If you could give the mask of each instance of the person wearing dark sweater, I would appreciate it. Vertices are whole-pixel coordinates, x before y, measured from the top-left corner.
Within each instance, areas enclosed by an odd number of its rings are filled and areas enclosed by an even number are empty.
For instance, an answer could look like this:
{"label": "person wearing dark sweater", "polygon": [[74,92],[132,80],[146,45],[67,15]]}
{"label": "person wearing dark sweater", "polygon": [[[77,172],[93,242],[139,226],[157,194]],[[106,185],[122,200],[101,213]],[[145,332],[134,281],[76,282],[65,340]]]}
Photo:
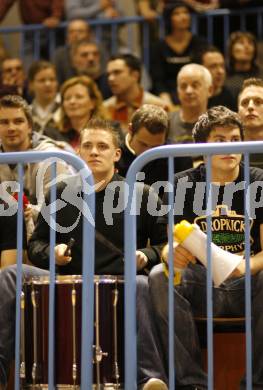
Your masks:
{"label": "person wearing dark sweater", "polygon": [[[124,180],[119,174],[113,174],[106,186],[96,191],[95,222],[95,228],[99,235],[107,238],[119,251],[108,250],[107,243],[96,237],[95,248],[95,274],[124,274],[124,268],[123,254],[124,243],[124,200],[123,196],[124,186]],[[71,227],[78,221],[73,230],[66,233],[56,233],[56,245],[57,272],[60,274],[80,274],[82,266],[82,213],[80,219],[79,216],[81,210],[70,202],[56,213],[56,224],[65,227]],[[154,201],[153,194],[148,187],[138,183],[137,192],[142,194],[142,201],[140,207],[140,213],[137,218],[137,267],[138,271],[142,270],[146,265],[150,268],[160,262],[159,251],[159,246],[166,241],[166,230],[156,224],[157,217],[151,216],[147,211],[147,203]],[[49,255],[50,251],[49,242],[49,226],[47,221],[50,215],[45,215],[45,210],[43,209],[39,216],[37,223],[29,244],[29,257],[31,262],[36,266],[45,269],[49,269]],[[57,188],[57,199],[63,200],[67,199],[71,200],[76,198],[77,194],[82,194],[79,177],[73,176],[63,183],[60,183]],[[63,250],[71,237],[76,241],[71,251],[71,256],[74,261],[69,261],[68,257],[63,255]],[[45,209],[49,204],[49,197],[47,196],[45,204]],[[122,212],[116,213],[117,207],[123,210]],[[151,246],[146,246],[149,238]],[[86,134],[91,133],[88,130]],[[160,206],[160,200],[157,205]],[[111,199],[113,203],[110,204]]]}
{"label": "person wearing dark sweater", "polygon": [[[12,215],[8,215],[7,204],[1,201],[0,204],[1,211],[0,216],[0,223],[2,227],[0,237],[0,268],[2,269],[16,263],[17,259],[17,210],[15,213],[16,203],[8,206],[14,208],[14,212]],[[23,240],[22,244],[23,252],[22,256],[25,263],[27,260],[26,248],[27,248],[25,223],[23,226]]]}
{"label": "person wearing dark sweater", "polygon": [[262,68],[258,64],[258,43],[255,36],[251,33],[247,31],[235,31],[230,34],[228,45],[228,75],[226,79],[226,85],[230,90],[235,99],[237,100],[242,87],[243,81],[248,78],[262,78],[263,74]]}
{"label": "person wearing dark sweater", "polygon": [[[124,270],[123,239],[123,231],[124,213],[117,210],[123,210],[122,197],[123,178],[114,173],[114,164],[118,161],[121,152],[119,146],[118,135],[109,123],[101,119],[93,119],[81,133],[79,153],[92,171],[95,183],[96,197],[95,227],[96,231],[95,254],[95,273],[100,275],[111,274],[123,274]],[[65,207],[57,211],[56,216],[57,227],[56,233],[55,259],[58,274],[82,274],[82,219],[85,214],[85,210],[81,196],[81,189],[75,176],[69,180],[57,186],[57,199],[67,200]],[[153,390],[158,385],[160,390],[167,390],[166,379],[159,348],[155,343],[155,326],[152,316],[152,310],[148,301],[148,285],[146,276],[138,275],[136,280],[137,290],[137,320],[138,374],[137,382],[141,390]],[[143,185],[138,185],[137,190],[142,196],[141,207],[137,208],[138,212],[136,264],[138,272],[149,268],[160,261],[160,247],[167,239],[166,228],[157,226],[157,216],[156,210],[161,204],[156,194]],[[9,362],[12,357],[14,336],[12,332],[14,316],[13,310],[15,298],[16,269],[11,267],[8,271],[0,274],[0,313],[4,310],[6,314],[0,320],[0,383],[5,384]],[[49,226],[46,219],[50,217],[45,208],[50,199],[47,195],[30,241],[28,250],[30,261],[36,266],[42,268],[23,267],[23,277],[45,275],[49,266],[50,249],[49,244]],[[69,237],[75,238],[75,243],[70,253],[66,253]],[[147,209],[148,204],[155,205],[151,216]],[[71,233],[60,233],[60,227],[69,229]],[[88,260],[84,253],[84,262]]]}
{"label": "person wearing dark sweater", "polygon": [[207,68],[210,72],[212,76],[212,93],[208,101],[208,108],[215,107],[213,106],[223,105],[234,111],[238,110],[237,109],[237,103],[229,88],[225,86],[226,72],[225,60],[223,55],[221,51],[217,47],[213,46],[209,46],[199,53],[198,62]]}
{"label": "person wearing dark sweater", "polygon": [[[135,158],[144,152],[158,146],[172,144],[171,140],[167,139],[169,120],[168,115],[164,109],[158,106],[148,104],[144,104],[141,108],[137,109],[133,115],[129,126],[129,130],[121,146],[122,152],[120,160],[116,163],[119,175],[126,176],[128,170]],[[141,171],[145,174],[144,183],[150,185],[159,182],[163,182],[168,180],[168,160],[166,158],[153,160],[144,166]],[[192,159],[187,157],[176,157],[174,160],[174,169],[176,173],[192,167]],[[163,187],[158,185],[159,196],[162,196],[163,192]]]}
{"label": "person wearing dark sweater", "polygon": [[151,61],[150,74],[153,81],[153,93],[161,97],[169,105],[179,103],[176,86],[177,75],[182,67],[187,64],[195,61],[195,57],[200,49],[208,44],[205,38],[196,35],[191,32],[191,16],[189,7],[182,1],[174,1],[164,8],[163,16],[166,32],[164,39],[154,42],[151,49]]}

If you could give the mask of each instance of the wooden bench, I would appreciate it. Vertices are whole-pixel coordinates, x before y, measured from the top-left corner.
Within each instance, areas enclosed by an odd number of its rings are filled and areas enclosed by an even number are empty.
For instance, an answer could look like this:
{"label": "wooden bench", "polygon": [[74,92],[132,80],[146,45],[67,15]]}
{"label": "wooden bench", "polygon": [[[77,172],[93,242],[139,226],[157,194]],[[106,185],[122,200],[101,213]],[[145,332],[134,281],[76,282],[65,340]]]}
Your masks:
{"label": "wooden bench", "polygon": [[[245,317],[229,318],[213,318],[213,336],[214,370],[214,390],[239,390],[241,380],[245,373],[246,358],[245,355],[245,340],[246,336],[245,331]],[[197,326],[198,332],[203,353],[204,363],[204,367],[207,371],[207,317],[196,317],[195,319]]]}

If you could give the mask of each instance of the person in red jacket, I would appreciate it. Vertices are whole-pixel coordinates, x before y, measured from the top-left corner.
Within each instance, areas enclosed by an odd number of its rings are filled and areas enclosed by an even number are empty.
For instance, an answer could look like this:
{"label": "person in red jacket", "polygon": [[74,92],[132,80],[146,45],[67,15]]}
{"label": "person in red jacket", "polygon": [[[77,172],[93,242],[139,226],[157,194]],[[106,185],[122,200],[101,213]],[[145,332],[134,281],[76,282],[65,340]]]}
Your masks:
{"label": "person in red jacket", "polygon": [[[62,18],[64,7],[64,0],[18,0],[21,20],[24,24],[42,24],[49,28],[53,28],[57,26]],[[4,19],[8,11],[11,7],[17,0],[1,0],[0,5],[0,22]]]}
{"label": "person in red jacket", "polygon": [[[21,20],[21,22],[27,25],[34,24],[41,24],[49,29],[56,28],[62,19],[64,8],[64,0],[0,0],[0,22],[4,19],[11,6],[17,1],[19,5],[19,9]],[[27,31],[24,36],[25,40],[25,45],[24,52],[26,59],[24,57],[24,62],[27,68],[31,64],[32,60],[39,57],[49,59],[49,35],[45,31],[40,34],[40,45],[35,45],[34,39],[32,39],[32,31]],[[56,42],[60,40],[60,36],[56,36]]]}

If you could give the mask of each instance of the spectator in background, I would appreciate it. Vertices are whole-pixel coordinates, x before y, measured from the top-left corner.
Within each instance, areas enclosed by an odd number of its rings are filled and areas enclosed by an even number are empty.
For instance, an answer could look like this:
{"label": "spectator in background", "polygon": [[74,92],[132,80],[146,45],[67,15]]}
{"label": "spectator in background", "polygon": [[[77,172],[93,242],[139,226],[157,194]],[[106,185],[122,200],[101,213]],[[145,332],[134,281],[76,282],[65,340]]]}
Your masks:
{"label": "spectator in background", "polygon": [[177,79],[177,88],[180,105],[180,110],[170,114],[170,126],[168,135],[171,140],[176,143],[192,143],[192,130],[200,115],[206,112],[209,98],[212,92],[212,77],[210,72],[202,65],[191,63],[183,67],[178,74]]}
{"label": "spectator in background", "polygon": [[[18,2],[19,4],[20,14],[23,24],[43,24],[45,27],[52,28],[56,27],[60,22],[62,18],[63,14],[64,0],[19,0]],[[0,21],[2,21],[11,7],[17,0],[1,0],[0,5]]]}
{"label": "spectator in background", "polygon": [[220,7],[220,0],[183,0],[183,2],[196,12],[205,12],[207,11],[216,9]]}
{"label": "spectator in background", "polygon": [[252,33],[246,32],[238,31],[231,33],[229,40],[229,46],[228,50],[229,62],[228,76],[226,80],[226,84],[230,89],[237,102],[238,95],[241,89],[243,81],[248,78],[253,77],[262,77],[263,75],[262,71],[257,64],[257,42],[255,37]]}
{"label": "spectator in background", "polygon": [[107,75],[103,71],[100,47],[94,42],[84,40],[73,43],[71,50],[70,58],[72,69],[72,76],[86,75],[93,79],[96,83],[104,99],[106,99],[112,95],[107,81]]}
{"label": "spectator in background", "polygon": [[95,18],[115,18],[119,16],[119,12],[115,5],[115,1],[111,0],[100,0],[96,1],[92,0],[65,0],[65,13],[67,19],[80,18],[88,19]]}
{"label": "spectator in background", "polygon": [[49,129],[45,132],[48,136],[56,140],[65,141],[69,143],[73,149],[77,150],[79,147],[79,141],[80,133],[92,116],[106,117],[106,114],[102,106],[102,97],[95,82],[90,78],[86,76],[79,76],[71,78],[64,82],[60,89],[61,99],[61,114],[59,123],[57,125],[58,128]]}
{"label": "spectator in background", "polygon": [[3,60],[1,67],[1,85],[5,87],[12,87],[14,88],[13,92],[22,96],[27,100],[29,100],[29,95],[28,95],[26,79],[26,75],[23,64],[21,59],[16,57],[8,57]]}
{"label": "spectator in background", "polygon": [[178,104],[178,97],[176,93],[176,81],[177,75],[182,66],[193,61],[197,53],[202,47],[207,45],[206,40],[193,34],[190,30],[191,26],[191,16],[189,8],[181,1],[176,1],[165,8],[163,15],[166,29],[166,37],[153,45],[151,53],[151,66],[150,71],[153,84],[153,92],[163,98],[167,104],[171,105],[175,103]]}
{"label": "spectator in background", "polygon": [[[33,124],[31,110],[28,104],[21,96],[15,95],[6,95],[0,99],[0,153],[9,152],[44,151],[57,151],[65,150],[65,144],[55,142],[49,138],[33,131]],[[50,180],[50,170],[49,170],[45,160],[24,165],[24,191],[30,202],[36,205],[37,197],[41,192],[41,188],[44,192],[48,187]],[[0,175],[0,183],[7,181],[18,181],[18,164],[1,164]],[[57,166],[57,177],[61,174],[71,174],[68,164],[60,162]],[[43,169],[41,178],[37,182],[38,171]]]}
{"label": "spectator in background", "polygon": [[[245,133],[244,141],[263,141],[263,80],[255,78],[249,78],[244,81],[239,97],[238,102],[238,112],[241,120],[244,127]],[[255,154],[250,154],[250,165],[258,167],[263,168],[263,153]]]}
{"label": "spectator in background", "polygon": [[74,71],[71,66],[70,52],[72,45],[78,41],[91,39],[91,33],[89,24],[83,19],[73,19],[68,23],[66,31],[66,45],[58,47],[55,51],[53,61],[52,61],[56,66],[59,84],[61,84],[67,79],[73,76]]}
{"label": "spectator in background", "polygon": [[159,34],[158,23],[156,23],[156,22],[159,16],[161,16],[163,11],[164,5],[164,1],[160,0],[161,1],[155,0],[134,0],[135,2],[136,7],[138,15],[143,17],[148,23],[149,21],[149,29],[150,39],[158,39],[159,37],[158,32]]}
{"label": "spectator in background", "polygon": [[0,38],[0,67],[1,65],[3,60],[8,57],[8,53],[3,41],[1,37]]}
{"label": "spectator in background", "polygon": [[124,132],[126,133],[128,129],[128,124],[134,111],[143,104],[154,104],[164,108],[166,106],[164,101],[158,97],[146,91],[144,91],[140,83],[141,77],[141,63],[138,58],[130,54],[122,54],[111,57],[107,65],[108,82],[113,96],[103,102],[104,107],[108,110],[112,120],[120,122]]}
{"label": "spectator in background", "polygon": [[209,99],[208,104],[208,108],[219,105],[223,105],[235,112],[237,108],[237,104],[228,87],[225,86],[226,72],[225,62],[224,57],[220,50],[213,46],[207,46],[199,55],[198,62],[207,68],[210,72],[212,76],[213,86],[212,95]]}
{"label": "spectator in background", "polygon": [[162,0],[161,1],[155,0],[135,0],[137,6],[138,14],[144,17],[147,21],[152,22],[154,22],[162,12],[163,10],[164,5]]}
{"label": "spectator in background", "polygon": [[[64,0],[18,0],[20,12],[22,23],[27,24],[41,24],[48,28],[56,28],[62,19],[64,10]],[[0,0],[0,22],[2,21],[11,7],[17,0]],[[45,30],[40,36],[41,49],[40,53],[42,58],[48,58],[49,54],[47,38]],[[30,31],[25,34],[26,44],[26,48],[28,55],[32,56],[33,51],[32,44],[33,43],[32,36],[32,32]]]}
{"label": "spectator in background", "polygon": [[[114,0],[65,0],[65,14],[67,19],[70,20],[74,18],[82,18],[86,19],[103,18],[112,19],[116,18],[120,16],[120,11],[116,5],[116,1]],[[100,36],[100,42],[102,41],[105,45],[108,51],[111,49],[111,30],[109,26],[103,26]]]}
{"label": "spectator in background", "polygon": [[[164,109],[158,106],[148,104],[144,104],[133,113],[129,126],[129,130],[121,146],[122,151],[120,160],[117,162],[116,166],[120,175],[125,177],[130,166],[137,156],[150,149],[159,146],[171,144],[171,140],[167,139],[169,122],[168,115]],[[168,180],[168,160],[164,158],[162,159],[155,159],[145,165],[141,170],[144,174],[143,183],[150,185],[162,181],[162,186],[165,186],[164,182]],[[192,159],[185,157],[176,157],[174,160],[174,167],[176,173],[192,167]],[[155,188],[156,192],[161,196],[163,195],[163,187]]]}
{"label": "spectator in background", "polygon": [[51,63],[43,60],[34,62],[29,69],[28,74],[29,88],[34,97],[31,107],[33,120],[34,130],[40,133],[45,133],[46,127],[54,127],[55,123],[59,120],[60,104],[60,98],[58,92],[58,84],[55,66]]}

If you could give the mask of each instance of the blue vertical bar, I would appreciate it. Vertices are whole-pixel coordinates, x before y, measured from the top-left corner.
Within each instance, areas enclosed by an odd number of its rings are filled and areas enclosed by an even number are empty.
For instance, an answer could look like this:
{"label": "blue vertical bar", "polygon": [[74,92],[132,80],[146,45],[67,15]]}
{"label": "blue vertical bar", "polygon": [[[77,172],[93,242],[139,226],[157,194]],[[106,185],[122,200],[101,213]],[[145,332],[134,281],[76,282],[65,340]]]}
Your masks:
{"label": "blue vertical bar", "polygon": [[49,29],[48,32],[48,42],[49,58],[52,59],[53,57],[56,45],[56,39],[55,30],[53,29]]}
{"label": "blue vertical bar", "polygon": [[174,351],[174,276],[173,253],[173,233],[174,217],[173,213],[174,207],[173,208],[174,202],[174,161],[173,157],[169,157],[168,162],[169,162],[168,166],[169,168],[168,175],[169,183],[171,183],[173,187],[173,191],[169,193],[168,199],[171,206],[169,212],[168,218],[169,226],[168,232],[169,254],[169,291],[168,295],[169,311],[169,347],[169,388],[174,390],[175,386],[175,375],[174,354],[179,351]]}
{"label": "blue vertical bar", "polygon": [[22,31],[20,35],[20,40],[19,38],[20,44],[20,48],[19,53],[20,51],[20,57],[24,63],[25,53],[25,32]]}
{"label": "blue vertical bar", "polygon": [[[50,273],[49,296],[49,309],[48,336],[48,386],[49,390],[54,389],[54,341],[55,319],[55,254],[54,250],[56,243],[55,229],[52,228],[52,219],[55,228],[56,218],[56,185],[52,185],[50,193],[50,250]],[[52,162],[51,167],[51,183],[56,176],[56,164]]]}
{"label": "blue vertical bar", "polygon": [[245,303],[246,325],[246,390],[252,390],[252,345],[251,322],[251,282],[250,259],[250,201],[250,189],[249,185],[250,181],[249,164],[249,153],[245,153],[244,156],[245,171],[244,174],[245,184],[244,195],[245,225],[245,258],[246,262],[245,285]]}
{"label": "blue vertical bar", "polygon": [[97,43],[99,44],[102,40],[102,26],[100,25],[96,25],[95,28],[95,38]]}
{"label": "blue vertical bar", "polygon": [[164,39],[165,35],[165,26],[163,18],[159,18],[158,21],[159,19],[159,37],[160,39]]}
{"label": "blue vertical bar", "polygon": [[40,57],[40,30],[34,30],[33,32],[34,36],[33,43],[34,41],[34,45],[33,52],[34,60],[38,60]]}
{"label": "blue vertical bar", "polygon": [[[82,307],[81,356],[81,390],[92,389],[92,371],[93,349],[94,313],[94,280],[95,258],[95,238],[94,227],[91,220],[90,222],[83,213],[83,225],[82,248],[82,276],[83,280],[82,287]],[[90,195],[83,191],[83,202],[84,206],[87,205],[93,219],[95,218],[95,195],[94,190]],[[94,187],[93,179],[91,174],[86,178],[82,176],[82,186],[83,190],[89,183],[90,188]]]}
{"label": "blue vertical bar", "polygon": [[116,54],[118,45],[118,25],[116,24],[111,24],[111,52],[112,54]]}
{"label": "blue vertical bar", "polygon": [[15,390],[20,390],[20,379],[19,375],[20,371],[20,319],[21,315],[20,308],[20,304],[22,285],[22,272],[23,250],[23,178],[24,174],[23,170],[23,166],[20,162],[18,165],[19,190],[18,197],[17,225],[17,269],[16,292],[16,312],[15,341],[16,339],[15,348]]}
{"label": "blue vertical bar", "polygon": [[132,27],[131,23],[128,23],[127,26],[127,43],[128,49],[132,52],[133,45],[134,39],[132,31]]}
{"label": "blue vertical bar", "polygon": [[196,35],[197,33],[198,35],[198,19],[197,14],[193,14],[192,17],[191,28],[191,32]]}
{"label": "blue vertical bar", "polygon": [[132,191],[135,185],[135,177],[131,178],[128,174],[127,181],[128,187],[125,185],[125,200],[129,190],[127,207],[125,209],[124,237],[125,253],[125,267],[124,271],[125,277],[125,386],[125,390],[133,390],[137,388],[136,380],[137,376],[137,365],[136,342],[137,339],[136,334],[136,298],[135,300],[136,292],[136,257],[135,259],[137,237],[136,239],[136,220],[135,215],[131,215],[132,201],[136,203],[136,199],[132,200],[133,193],[136,198],[136,191]]}
{"label": "blue vertical bar", "polygon": [[212,197],[211,168],[211,155],[207,156],[206,171],[206,200],[207,208],[206,212],[207,226],[207,286],[207,347],[208,373],[208,390],[213,390],[213,306],[212,271],[213,266],[211,256],[212,229],[212,220],[211,216],[212,210]]}

